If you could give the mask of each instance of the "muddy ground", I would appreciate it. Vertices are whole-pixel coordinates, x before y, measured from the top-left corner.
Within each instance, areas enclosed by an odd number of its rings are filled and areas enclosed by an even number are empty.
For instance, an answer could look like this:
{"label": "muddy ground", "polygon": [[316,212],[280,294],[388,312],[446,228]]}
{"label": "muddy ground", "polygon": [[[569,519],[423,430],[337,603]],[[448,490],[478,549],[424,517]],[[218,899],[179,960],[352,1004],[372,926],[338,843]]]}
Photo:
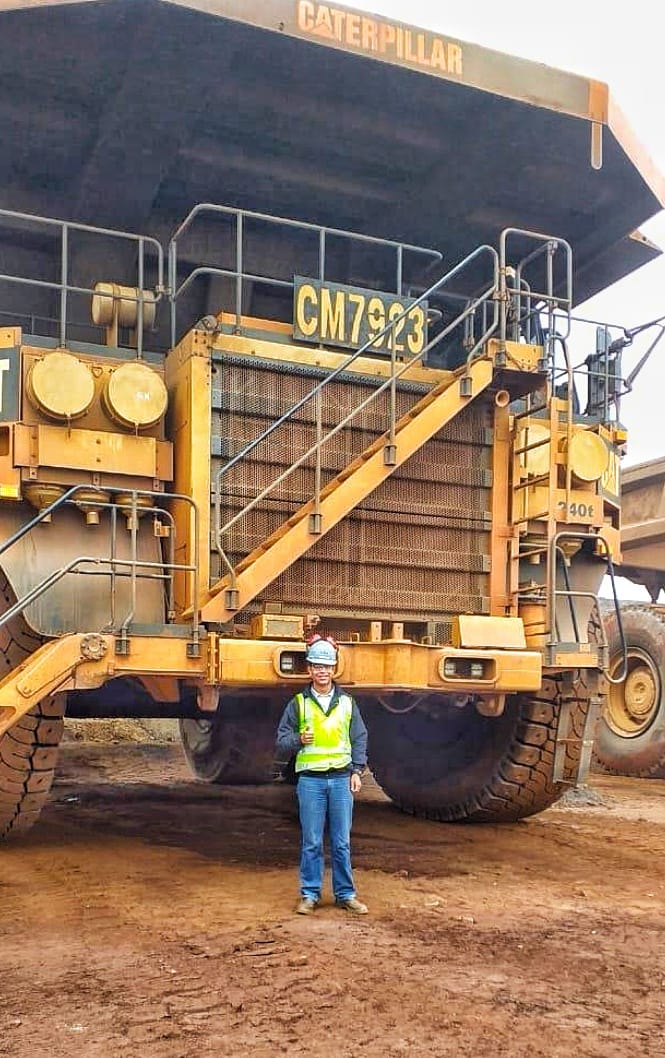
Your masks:
{"label": "muddy ground", "polygon": [[191,781],[177,745],[108,745],[71,742],[63,750],[61,770],[42,820],[28,838],[0,850],[0,1055],[16,1058],[272,1058],[281,1054],[312,1058],[468,1056],[472,1058],[662,1057],[665,1053],[665,784],[594,777],[591,791],[528,821],[507,826],[445,826],[412,819],[395,810],[376,787],[366,788],[357,805],[354,833],[358,890],[372,910],[367,919],[355,919],[325,903],[311,919],[294,915],[298,829],[291,788],[214,788]]}

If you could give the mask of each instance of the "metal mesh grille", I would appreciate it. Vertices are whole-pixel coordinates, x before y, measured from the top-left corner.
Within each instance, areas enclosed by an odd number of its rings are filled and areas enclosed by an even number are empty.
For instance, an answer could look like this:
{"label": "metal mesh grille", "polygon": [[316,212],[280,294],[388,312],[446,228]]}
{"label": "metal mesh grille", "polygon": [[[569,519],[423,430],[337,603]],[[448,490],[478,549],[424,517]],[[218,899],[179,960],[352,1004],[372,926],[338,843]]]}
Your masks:
{"label": "metal mesh grille", "polygon": [[[248,612],[257,612],[272,603],[297,612],[434,622],[437,635],[448,636],[451,615],[462,612],[488,613],[489,530],[491,447],[488,443],[489,410],[479,400],[467,408],[370,495],[353,513],[329,532],[254,601]],[[213,479],[219,467],[310,391],[317,380],[315,372],[292,365],[270,365],[247,358],[224,357],[219,361],[213,405]],[[306,451],[315,439],[315,409],[311,401],[220,480],[223,524]],[[314,464],[310,458],[224,536],[225,550],[235,565],[313,496]],[[381,395],[322,449],[322,481],[324,485],[380,435],[387,426],[387,395]],[[373,383],[352,378],[333,382],[322,391],[324,434],[370,394]],[[411,408],[425,389],[411,385],[397,390],[397,417]],[[220,576],[219,556],[212,554],[212,578]]]}

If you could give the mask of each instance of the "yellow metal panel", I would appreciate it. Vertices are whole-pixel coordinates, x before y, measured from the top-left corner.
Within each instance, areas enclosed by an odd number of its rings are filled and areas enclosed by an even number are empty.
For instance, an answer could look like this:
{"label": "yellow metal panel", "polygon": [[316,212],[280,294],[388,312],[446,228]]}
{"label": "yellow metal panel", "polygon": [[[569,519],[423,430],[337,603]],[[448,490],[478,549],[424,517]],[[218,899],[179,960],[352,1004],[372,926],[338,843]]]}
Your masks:
{"label": "yellow metal panel", "polygon": [[[621,544],[625,540],[623,531],[620,531],[612,526],[604,524],[602,528],[602,536],[606,542],[613,562],[618,563],[622,561],[623,557],[621,549]],[[597,548],[597,553],[604,557],[608,553],[600,541]]]}
{"label": "yellow metal panel", "polygon": [[602,500],[593,487],[588,490],[571,489],[567,500],[565,489],[555,489],[554,507],[550,510],[550,495],[548,485],[540,485],[520,490],[516,495],[516,516],[519,520],[527,515],[534,518],[542,518],[550,514],[558,523],[588,525],[598,527],[602,526],[604,513]]}
{"label": "yellow metal panel", "polygon": [[589,652],[563,652],[555,654],[552,660],[552,665],[547,668],[555,669],[559,668],[567,670],[582,668],[591,668],[595,669],[599,667],[599,662],[598,653],[589,647]]}
{"label": "yellow metal panel", "polygon": [[222,311],[217,314],[217,320],[223,325],[230,328],[244,330],[257,330],[275,334],[280,334],[292,338],[293,334],[293,323],[264,319],[264,318],[241,315],[238,322],[235,313]]}
{"label": "yellow metal panel", "polygon": [[161,680],[166,676],[184,679],[188,682],[204,681],[207,668],[207,640],[202,643],[201,658],[189,658],[187,640],[168,637],[132,637],[129,654],[115,655],[115,637],[96,634],[79,634],[67,635],[50,641],[40,648],[21,666],[10,673],[0,682],[0,737],[41,699],[52,693],[77,689],[92,689],[100,686],[113,677],[127,675],[154,677]]}
{"label": "yellow metal panel", "polygon": [[[450,693],[494,692],[506,693],[536,690],[540,688],[542,676],[542,657],[538,651],[469,651],[429,646],[408,641],[382,641],[340,645],[337,675],[343,685],[356,688],[381,688],[413,690],[437,690]],[[288,675],[280,672],[280,654],[304,653],[306,646],[292,643],[217,638],[215,653],[215,666],[208,676],[210,683],[242,687],[293,684],[302,684],[305,678],[302,671]],[[471,680],[445,679],[438,672],[445,658],[481,659],[489,663],[493,676],[491,683]]]}
{"label": "yellow metal panel", "polygon": [[[162,369],[160,365],[151,366],[132,360],[107,358],[61,349],[50,351],[24,344],[21,348],[21,364],[23,393],[27,399],[23,400],[21,419],[25,424],[35,424],[49,420],[48,410],[51,409],[51,422],[54,414],[61,416],[67,409],[67,389],[72,385],[79,388],[86,372],[93,381],[93,399],[77,421],[77,427],[94,431],[117,432],[118,423],[109,412],[105,393],[117,372],[126,377],[128,371],[136,379],[135,364],[140,363],[137,401],[145,405],[145,386],[139,383],[147,377],[154,376],[153,387],[163,392]],[[46,367],[46,375],[51,374],[44,404],[36,401],[31,382],[34,373],[38,379]],[[165,416],[161,414],[154,426],[146,427],[144,418],[139,415],[139,426],[143,437],[149,436],[163,439],[165,435]],[[123,433],[131,432],[133,427],[127,418],[122,428]],[[149,406],[154,407],[154,400],[147,400]],[[48,388],[53,391],[49,397]],[[162,403],[161,412],[165,410]]]}
{"label": "yellow metal panel", "polygon": [[[349,357],[348,351],[341,353],[326,349],[313,349],[307,346],[294,343],[284,344],[272,341],[227,334],[219,334],[214,337],[213,352],[219,354],[227,353],[238,354],[282,362],[286,359],[290,363],[311,365],[333,370],[342,365]],[[391,371],[390,360],[376,357],[360,356],[346,369],[351,373],[382,378],[390,378]],[[450,371],[427,367],[417,364],[408,368],[401,377],[403,381],[420,382],[432,385],[437,385],[446,378],[452,380],[454,374]]]}
{"label": "yellow metal panel", "polygon": [[[452,659],[456,658],[483,661],[490,664],[492,674],[491,689],[494,693],[517,693],[540,690],[542,682],[542,655],[535,651],[508,651],[454,650],[446,649],[439,663],[442,669],[441,661],[447,658]],[[464,691],[468,693],[487,690],[487,686],[480,681],[453,679],[445,679],[437,672],[439,685],[449,691]]]}
{"label": "yellow metal panel", "polygon": [[295,615],[262,613],[256,616],[251,620],[250,631],[252,638],[261,639],[292,639],[302,641],[304,634],[304,617]]}
{"label": "yellow metal panel", "polygon": [[512,577],[511,561],[513,550],[513,542],[517,537],[516,528],[510,524],[509,499],[509,474],[511,458],[510,433],[510,416],[509,407],[496,405],[495,409],[494,428],[494,442],[492,450],[491,539],[490,594],[490,609],[493,614],[505,614],[513,604],[513,597],[510,592]]}
{"label": "yellow metal panel", "polygon": [[[15,460],[18,466],[39,466],[76,469],[108,474],[129,474],[154,479],[159,477],[157,455],[158,442],[154,438],[41,424],[33,427],[17,424],[15,436]],[[164,459],[164,448],[161,454],[162,464]]]}
{"label": "yellow metal panel", "polygon": [[0,348],[18,348],[21,342],[22,336],[21,328],[17,327],[5,327],[0,329]]}
{"label": "yellow metal panel", "polygon": [[609,92],[608,87],[605,83],[589,78],[588,85],[589,98],[588,109],[589,116],[593,121],[601,123],[607,123],[609,106]]}
{"label": "yellow metal panel", "polygon": [[[536,370],[543,355],[543,346],[523,344],[511,341],[505,341],[506,365],[508,369],[532,372]],[[490,350],[495,352],[500,343],[497,339],[491,339],[489,343]]]}
{"label": "yellow metal panel", "polygon": [[149,676],[145,675],[140,675],[140,680],[143,685],[156,702],[178,702],[180,699],[180,691],[178,681],[173,677],[158,675]]}
{"label": "yellow metal panel", "polygon": [[474,649],[493,648],[518,650],[527,648],[523,623],[520,617],[497,617],[465,614],[459,615],[454,619],[452,627],[452,642],[454,646]]}
{"label": "yellow metal panel", "polygon": [[[39,701],[50,693],[99,687],[112,678],[131,675],[141,678],[147,686],[174,699],[176,678],[203,691],[211,686],[242,687],[282,687],[286,698],[292,685],[303,684],[303,673],[284,674],[280,670],[280,653],[304,654],[304,643],[227,639],[213,635],[201,640],[200,658],[190,658],[188,640],[170,637],[130,637],[128,653],[115,654],[115,636],[94,633],[67,635],[48,642],[0,682],[0,737]],[[474,693],[509,693],[539,689],[541,678],[541,654],[527,651],[462,651],[408,642],[387,641],[379,643],[344,644],[340,649],[339,673],[343,684],[357,688],[381,688]],[[441,678],[444,659],[449,657],[487,660],[493,676],[492,684]],[[576,655],[568,656],[567,666],[581,664]]]}
{"label": "yellow metal panel", "polygon": [[[200,593],[208,590],[209,585],[211,476],[210,472],[211,406],[210,350],[208,337],[200,332],[190,332],[176,348],[169,353],[166,363],[166,377],[171,412],[170,419],[175,452],[174,491],[191,497],[197,507],[199,516],[198,552],[198,581]],[[176,561],[181,564],[193,564],[195,553],[194,524],[191,508],[183,503],[176,503],[173,512],[176,530]],[[180,612],[191,605],[191,576],[187,574],[175,574],[176,607]]]}
{"label": "yellow metal panel", "polygon": [[20,497],[20,471],[14,466],[14,423],[0,424],[0,498],[16,499]]}

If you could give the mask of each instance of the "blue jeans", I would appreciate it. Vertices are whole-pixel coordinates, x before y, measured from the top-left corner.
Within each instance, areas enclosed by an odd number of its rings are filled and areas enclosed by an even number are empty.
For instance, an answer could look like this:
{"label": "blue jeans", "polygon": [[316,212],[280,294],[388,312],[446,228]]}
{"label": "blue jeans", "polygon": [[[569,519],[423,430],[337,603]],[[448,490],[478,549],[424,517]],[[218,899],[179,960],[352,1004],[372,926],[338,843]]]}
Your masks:
{"label": "blue jeans", "polygon": [[302,897],[318,901],[321,895],[324,869],[323,836],[327,820],[331,855],[332,883],[334,896],[337,901],[343,901],[355,896],[351,863],[350,837],[353,807],[353,796],[350,790],[350,775],[345,773],[319,777],[302,775],[298,777],[297,792],[302,837],[300,867],[300,884]]}

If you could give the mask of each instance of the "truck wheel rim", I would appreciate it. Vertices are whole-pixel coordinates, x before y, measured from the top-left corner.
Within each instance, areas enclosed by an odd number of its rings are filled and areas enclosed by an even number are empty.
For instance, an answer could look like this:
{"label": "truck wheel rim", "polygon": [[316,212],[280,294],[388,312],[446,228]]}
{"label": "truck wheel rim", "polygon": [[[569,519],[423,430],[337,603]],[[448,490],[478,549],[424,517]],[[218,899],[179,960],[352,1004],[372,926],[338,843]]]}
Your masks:
{"label": "truck wheel rim", "polygon": [[[610,685],[607,713],[607,722],[611,729],[622,737],[635,737],[644,733],[653,722],[659,710],[661,691],[659,674],[651,659],[641,652],[633,650],[629,652],[627,661],[628,667],[626,678],[621,684]],[[618,655],[611,664],[611,672],[613,676],[620,671],[622,658]]]}

